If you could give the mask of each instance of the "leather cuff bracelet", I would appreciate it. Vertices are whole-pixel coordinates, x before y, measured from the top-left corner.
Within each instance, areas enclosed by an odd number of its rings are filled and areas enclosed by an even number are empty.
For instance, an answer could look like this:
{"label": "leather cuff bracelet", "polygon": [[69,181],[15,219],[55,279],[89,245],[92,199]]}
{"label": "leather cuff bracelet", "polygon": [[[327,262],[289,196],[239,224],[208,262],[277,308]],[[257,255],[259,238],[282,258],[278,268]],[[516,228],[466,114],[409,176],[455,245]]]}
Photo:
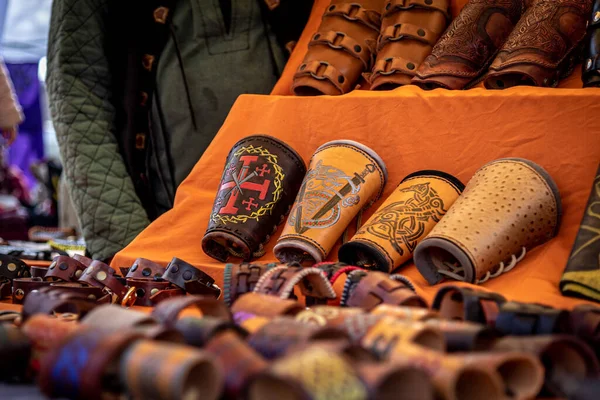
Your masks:
{"label": "leather cuff bracelet", "polygon": [[213,278],[199,269],[181,259],[174,257],[168,265],[161,279],[163,279],[184,290],[189,294],[198,295],[207,295],[215,298],[219,298],[221,294],[221,289],[215,284]]}
{"label": "leather cuff bracelet", "polygon": [[547,397],[563,397],[577,380],[582,380],[586,378],[597,377],[600,371],[598,362],[589,346],[573,336],[551,335],[547,336],[525,337],[507,337],[500,340],[494,345],[494,350],[505,351],[516,351],[530,353],[538,357],[544,366],[546,374],[544,389],[540,396]]}
{"label": "leather cuff bracelet", "polygon": [[584,40],[584,58],[582,66],[582,79],[584,87],[596,87],[600,86],[600,63],[599,59],[600,55],[600,0],[594,0],[593,2],[591,15],[588,21],[587,32],[587,36]]}
{"label": "leather cuff bracelet", "polygon": [[318,30],[314,33],[308,46],[308,50],[293,79],[292,91],[298,96],[315,95],[339,95],[347,93],[355,88],[363,72],[370,70],[381,23],[380,19],[383,0],[342,0],[333,2],[327,7]]}
{"label": "leather cuff bracelet", "polygon": [[463,193],[450,208],[444,217],[415,249],[414,260],[418,270],[430,284],[436,284],[445,277],[472,283],[482,283],[514,268],[527,252],[553,238],[558,232],[561,216],[561,200],[556,184],[545,170],[531,161],[515,158],[507,158],[491,162],[482,167],[469,182]]}
{"label": "leather cuff bracelet", "polygon": [[70,292],[64,292],[59,289],[51,287],[43,287],[38,290],[30,292],[24,302],[22,312],[22,320],[25,321],[34,314],[52,314],[53,312],[60,313],[71,313],[81,317],[91,310],[96,307],[96,303],[92,301],[82,294],[78,294]]}
{"label": "leather cuff bracelet", "polygon": [[593,180],[592,189],[585,207],[583,217],[564,272],[560,282],[560,289],[563,295],[583,298],[600,302],[600,241],[598,237],[600,229],[600,164]]}
{"label": "leather cuff bracelet", "polygon": [[363,383],[368,389],[369,395],[368,399],[388,400],[409,398],[413,397],[424,400],[433,400],[435,396],[434,386],[429,376],[420,367],[404,362],[364,362],[358,363],[355,367],[360,378]]}
{"label": "leather cuff bracelet", "polygon": [[519,20],[524,8],[523,0],[479,0],[468,2],[434,47],[431,53],[420,66],[412,82],[425,89],[443,88],[452,89],[462,89],[475,85],[481,78]]}
{"label": "leather cuff bracelet", "polygon": [[278,298],[279,297],[256,293],[248,293],[239,297],[231,308],[232,315],[241,312],[268,317],[272,317],[280,315],[294,315],[306,308],[298,302],[294,300]]}
{"label": "leather cuff bracelet", "polygon": [[464,185],[457,179],[450,175],[440,171],[419,171],[405,177],[400,184],[365,224],[361,227],[350,241],[341,247],[338,254],[340,261],[350,264],[378,270],[388,273],[410,259],[416,246],[431,230],[445,214],[464,189]]}
{"label": "leather cuff bracelet", "polygon": [[123,275],[128,279],[156,279],[161,278],[164,273],[166,268],[150,260],[143,258],[137,258],[134,262],[130,268],[122,268]]}
{"label": "leather cuff bracelet", "polygon": [[263,274],[255,286],[254,291],[256,293],[267,294],[279,297],[283,299],[291,298],[295,298],[294,287],[298,284],[302,293],[306,298],[307,306],[324,299],[336,299],[336,294],[333,288],[320,269],[314,268],[303,268],[299,265],[292,265],[290,266],[279,266],[271,269]]}
{"label": "leather cuff bracelet", "polygon": [[209,353],[187,346],[140,340],[129,347],[120,360],[120,376],[126,387],[128,394],[134,398],[141,399],[149,398],[164,400],[175,400],[201,397],[208,400],[218,400],[223,382],[222,373],[214,358]]}
{"label": "leather cuff bracelet", "polygon": [[96,260],[91,262],[89,266],[84,271],[79,280],[79,281],[94,287],[108,290],[114,296],[114,302],[120,301],[126,294],[128,290],[126,286],[123,278],[118,276],[115,270],[101,261]]}
{"label": "leather cuff bracelet", "polygon": [[380,304],[388,304],[427,308],[427,304],[424,299],[417,295],[412,289],[402,282],[390,278],[387,274],[380,272],[373,271],[363,275],[359,282],[347,293],[347,299],[343,304],[349,307],[358,307],[369,311]]}
{"label": "leather cuff bracelet", "polygon": [[449,4],[447,0],[424,1],[388,0],[384,7],[381,31],[377,44],[377,57],[371,74],[371,90],[390,90],[400,86],[410,84],[412,79],[423,60],[430,54],[433,47],[444,31],[450,18],[448,11]]}
{"label": "leather cuff bracelet", "polygon": [[218,361],[223,371],[225,378],[225,396],[232,399],[245,398],[246,388],[252,377],[258,373],[266,369],[268,365],[266,361],[241,339],[234,332],[227,331],[218,335],[207,343],[205,347],[205,351],[213,355]]}
{"label": "leather cuff bracelet", "polygon": [[545,87],[556,87],[560,79],[570,75],[574,67],[579,61],[579,55],[578,46],[586,34],[586,24],[591,8],[591,0],[537,0],[530,6],[526,10],[491,65],[489,72],[485,80],[485,86],[489,89],[501,89],[509,87],[525,85]]}
{"label": "leather cuff bracelet", "polygon": [[23,304],[25,298],[28,294],[34,290],[38,290],[43,287],[50,286],[51,282],[44,281],[40,278],[19,278],[13,280],[12,285],[12,304]]}
{"label": "leather cuff bracelet", "polygon": [[318,263],[324,260],[353,218],[357,216],[361,210],[369,206],[380,197],[387,179],[387,173],[385,165],[381,159],[374,151],[359,143],[347,140],[339,140],[325,143],[317,149],[310,161],[310,165],[282,234],[274,248],[275,255],[281,262],[302,262],[308,260]]}
{"label": "leather cuff bracelet", "polygon": [[512,302],[507,302],[501,305],[495,324],[496,329],[505,335],[513,335],[517,336],[528,335],[547,335],[557,333],[570,333],[569,313],[565,310],[557,309],[536,304],[531,304]]}
{"label": "leather cuff bracelet", "polygon": [[57,256],[49,266],[44,278],[48,280],[59,280],[67,282],[72,281],[77,281],[81,276],[86,268],[86,266],[77,260],[67,256]]}
{"label": "leather cuff bracelet", "polygon": [[243,339],[248,335],[247,331],[241,327],[235,324],[230,320],[208,316],[202,316],[201,318],[189,317],[178,319],[173,326],[183,337],[186,344],[196,347],[202,348],[215,337],[226,332],[231,332]]}
{"label": "leather cuff bracelet", "polygon": [[275,138],[263,135],[253,135],[238,141],[233,147],[228,156],[206,232],[202,241],[202,248],[207,255],[225,263],[231,255],[247,261],[264,254],[264,246],[284,220],[300,187],[301,182],[306,170],[304,161],[290,146]]}
{"label": "leather cuff bracelet", "polygon": [[140,279],[126,278],[126,285],[128,289],[127,293],[121,301],[121,305],[126,306],[135,305],[152,307],[163,301],[172,297],[176,297],[185,295],[185,293],[182,289],[175,287],[169,282],[163,280],[145,279]]}
{"label": "leather cuff bracelet", "polygon": [[432,303],[432,309],[437,310],[442,318],[456,320],[462,320],[486,324],[493,328],[501,305],[507,301],[502,295],[492,292],[471,289],[467,287],[461,287],[448,285],[439,289]]}
{"label": "leather cuff bracelet", "polygon": [[488,351],[492,348],[496,341],[501,335],[495,330],[485,325],[464,321],[454,321],[439,319],[431,319],[423,322],[427,325],[441,331],[445,339],[448,352],[461,352]]}
{"label": "leather cuff bracelet", "polygon": [[303,323],[291,317],[277,317],[250,335],[247,341],[251,347],[268,360],[273,360],[279,358],[291,349],[297,346],[304,346],[314,341],[329,340],[350,339],[343,330],[332,327],[324,327]]}
{"label": "leather cuff bracelet", "polygon": [[11,291],[11,284],[12,280],[19,278],[26,278],[30,276],[29,268],[22,260],[8,255],[0,254],[0,285],[6,284],[6,293],[2,292],[2,298],[6,295],[10,295]]}
{"label": "leather cuff bracelet", "polygon": [[250,263],[234,264],[229,263],[225,265],[224,274],[224,279],[223,298],[226,305],[230,307],[240,295],[253,291],[260,277],[267,271],[277,265],[276,263],[264,264],[252,264]]}
{"label": "leather cuff bracelet", "polygon": [[231,313],[224,303],[214,298],[201,296],[189,296],[175,298],[164,301],[157,305],[152,312],[152,316],[166,326],[173,326],[177,320],[181,312],[185,309],[193,306],[197,308],[203,315],[223,319],[221,320],[232,321]]}

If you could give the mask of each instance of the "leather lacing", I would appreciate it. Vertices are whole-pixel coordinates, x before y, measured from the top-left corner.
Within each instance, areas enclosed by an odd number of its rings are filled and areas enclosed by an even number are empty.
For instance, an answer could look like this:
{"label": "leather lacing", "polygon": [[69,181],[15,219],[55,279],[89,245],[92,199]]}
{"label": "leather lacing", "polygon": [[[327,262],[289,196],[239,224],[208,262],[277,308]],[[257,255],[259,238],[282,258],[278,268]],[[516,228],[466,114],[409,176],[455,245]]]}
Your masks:
{"label": "leather lacing", "polygon": [[[481,284],[487,281],[492,278],[498,277],[502,274],[511,270],[525,257],[526,253],[526,248],[522,247],[521,253],[518,257],[513,254],[511,257],[511,261],[507,266],[503,261],[499,263],[498,267],[494,273],[487,271],[485,277],[477,281],[477,284]],[[441,275],[460,281],[465,281],[464,271],[464,267],[459,266],[458,263],[453,263],[445,262],[442,264],[450,270],[438,270],[437,272]]]}

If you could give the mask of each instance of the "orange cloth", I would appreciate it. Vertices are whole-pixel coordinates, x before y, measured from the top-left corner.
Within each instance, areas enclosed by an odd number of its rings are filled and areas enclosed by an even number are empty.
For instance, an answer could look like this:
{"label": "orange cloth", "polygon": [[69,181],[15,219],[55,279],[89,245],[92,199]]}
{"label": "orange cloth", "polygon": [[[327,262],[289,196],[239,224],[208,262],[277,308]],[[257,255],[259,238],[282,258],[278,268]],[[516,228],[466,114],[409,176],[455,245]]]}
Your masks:
{"label": "orange cloth", "polygon": [[[387,164],[389,179],[384,195],[363,217],[364,222],[406,175],[420,169],[438,169],[455,175],[466,184],[477,169],[488,162],[501,157],[525,157],[541,165],[554,177],[562,195],[564,214],[559,235],[547,244],[535,249],[513,270],[484,284],[484,288],[501,293],[509,299],[569,308],[584,301],[560,296],[558,284],[574,240],[600,156],[600,89],[545,89],[521,87],[498,91],[489,91],[479,88],[463,91],[436,90],[427,92],[411,85],[388,92],[355,91],[340,97],[240,96],[215,139],[177,192],[174,208],[155,221],[112,260],[113,267],[130,266],[136,257],[145,257],[165,265],[175,255],[206,271],[222,285],[223,265],[203,254],[201,243],[228,151],[238,139],[257,133],[272,135],[290,144],[307,162],[316,148],[329,140],[340,139],[356,140],[374,149]],[[288,95],[293,74],[303,58],[309,38],[319,24],[320,16],[330,0],[317,0],[308,25],[280,81],[272,94]],[[418,292],[430,302],[441,285],[429,286],[412,265],[400,268],[397,272],[407,275],[417,286]],[[562,87],[582,87],[577,68],[576,73],[561,83]],[[267,246],[267,254],[257,262],[276,261],[271,250],[282,227]],[[454,1],[452,9],[455,15],[466,0]],[[331,253],[329,259],[336,259],[337,247]]]}

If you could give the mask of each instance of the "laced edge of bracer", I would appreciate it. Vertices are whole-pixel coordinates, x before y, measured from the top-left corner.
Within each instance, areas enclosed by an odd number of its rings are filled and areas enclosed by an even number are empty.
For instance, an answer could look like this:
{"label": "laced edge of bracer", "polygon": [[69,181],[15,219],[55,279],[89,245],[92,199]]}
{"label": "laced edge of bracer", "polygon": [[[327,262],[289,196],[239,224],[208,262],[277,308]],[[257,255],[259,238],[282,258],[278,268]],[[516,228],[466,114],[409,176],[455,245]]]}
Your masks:
{"label": "laced edge of bracer", "polygon": [[[510,263],[507,266],[503,261],[498,264],[498,268],[493,272],[487,271],[485,276],[481,279],[477,281],[477,284],[481,284],[487,281],[513,269],[526,255],[526,249],[523,245],[521,253],[518,257],[512,254]],[[465,281],[464,271],[464,267],[460,266],[455,263],[444,262],[443,265],[450,270],[439,270],[437,271],[440,275],[460,281]]]}

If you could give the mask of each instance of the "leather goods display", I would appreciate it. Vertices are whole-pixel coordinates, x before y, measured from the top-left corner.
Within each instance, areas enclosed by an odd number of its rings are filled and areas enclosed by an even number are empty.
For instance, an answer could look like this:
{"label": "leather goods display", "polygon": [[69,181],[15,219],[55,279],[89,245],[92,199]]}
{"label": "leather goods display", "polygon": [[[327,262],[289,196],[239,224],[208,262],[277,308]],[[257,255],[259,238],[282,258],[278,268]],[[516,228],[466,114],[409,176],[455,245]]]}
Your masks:
{"label": "leather goods display", "polygon": [[122,389],[118,386],[112,388],[110,384],[115,385],[119,378],[114,371],[108,371],[110,365],[115,363],[131,342],[140,338],[140,334],[123,332],[108,334],[104,330],[80,329],[75,332],[59,345],[47,354],[42,361],[38,379],[40,387],[45,394],[52,398],[67,397],[71,399],[85,399],[100,400],[104,398],[105,392],[119,393]]}
{"label": "leather goods display", "polygon": [[294,347],[303,346],[319,341],[349,339],[343,330],[332,327],[323,327],[304,323],[291,317],[277,317],[266,324],[248,337],[248,344],[266,359],[271,360],[279,358]]}
{"label": "leather goods display", "polygon": [[543,168],[527,159],[507,158],[490,162],[477,171],[461,195],[442,219],[415,249],[414,260],[419,271],[430,284],[436,284],[445,277],[471,283],[482,283],[514,268],[527,252],[549,240],[557,234],[561,217],[561,200],[556,184]]}
{"label": "leather goods display", "polygon": [[120,362],[120,379],[125,385],[128,393],[134,398],[150,398],[160,400],[175,400],[201,397],[208,400],[215,400],[219,398],[223,381],[222,373],[213,356],[206,352],[185,346],[160,342],[141,340],[128,347]]}
{"label": "leather goods display", "polygon": [[167,266],[162,278],[189,294],[198,295],[207,295],[215,298],[219,298],[221,294],[221,290],[214,282],[215,280],[210,276],[194,266],[181,259],[174,257]]}
{"label": "leather goods display", "polygon": [[227,158],[207,230],[202,241],[202,249],[207,255],[225,263],[231,255],[247,261],[264,254],[264,246],[270,239],[289,211],[306,171],[305,162],[291,147],[275,138],[263,135],[254,135],[242,139],[234,145]]}
{"label": "leather goods display", "polygon": [[422,62],[431,52],[433,47],[446,28],[450,18],[448,0],[437,0],[431,1],[415,0],[411,1],[399,0],[386,1],[383,11],[381,31],[377,44],[377,57],[371,74],[371,90],[390,90],[403,85],[408,85]]}
{"label": "leather goods display", "polygon": [[594,0],[592,6],[592,11],[588,17],[587,34],[584,40],[584,57],[582,65],[582,77],[583,87],[596,87],[600,86],[600,63],[599,59],[600,53],[600,1]]}
{"label": "leather goods display", "polygon": [[248,293],[239,297],[231,307],[231,311],[234,316],[238,313],[242,312],[244,313],[268,317],[274,317],[280,315],[294,315],[303,310],[305,307],[295,300],[279,298],[274,296],[256,293]]}
{"label": "leather goods display", "polygon": [[408,363],[398,362],[388,362],[384,363],[372,362],[360,362],[355,365],[356,370],[361,380],[368,390],[368,399],[373,400],[394,400],[398,399],[415,400],[435,400],[435,395],[434,388],[430,378],[422,369]]}
{"label": "leather goods display", "polygon": [[355,265],[390,273],[394,269],[410,259],[416,246],[431,230],[445,214],[464,189],[464,185],[456,178],[443,172],[426,170],[413,173],[405,177],[394,191],[364,225],[357,232],[351,240],[340,248],[338,256],[341,261],[350,265]]}
{"label": "leather goods display", "polygon": [[425,325],[439,330],[443,335],[446,342],[446,349],[449,353],[456,352],[481,351],[491,350],[496,340],[500,335],[497,331],[485,325],[463,321],[457,321],[442,319],[430,319],[424,321]]}
{"label": "leather goods display", "polygon": [[506,337],[498,341],[494,347],[496,350],[509,351],[517,351],[530,353],[538,357],[546,370],[544,388],[541,394],[547,397],[562,397],[571,389],[573,385],[586,378],[598,378],[600,373],[598,361],[595,357],[593,351],[583,342],[573,336],[555,335],[546,335],[531,337]]}
{"label": "leather goods display", "polygon": [[308,261],[315,263],[322,262],[353,219],[363,209],[369,206],[380,197],[387,179],[387,171],[384,163],[374,151],[359,143],[348,140],[338,140],[324,144],[317,149],[311,158],[310,165],[281,236],[274,248],[274,254],[281,262]]}
{"label": "leather goods display", "polygon": [[284,299],[291,298],[295,298],[294,289],[297,284],[301,292],[306,298],[306,304],[308,305],[336,298],[336,294],[333,288],[320,269],[312,267],[308,268],[304,268],[300,265],[295,264],[288,266],[278,266],[269,270],[263,274],[255,285],[254,292],[276,296]]}
{"label": "leather goods display", "polygon": [[248,399],[253,400],[272,400],[286,398],[318,400],[319,399],[336,399],[359,400],[365,399],[367,395],[366,388],[359,378],[347,357],[342,354],[338,354],[326,348],[315,346],[300,352],[292,353],[274,362],[269,369],[259,374],[252,380],[248,389]]}
{"label": "leather goods display", "polygon": [[409,344],[441,352],[445,351],[446,345],[444,337],[440,331],[421,322],[404,321],[400,321],[390,317],[383,317],[367,331],[366,335],[360,341],[361,346],[369,350],[381,359],[388,359],[393,357],[392,352],[401,351],[404,345]]}
{"label": "leather goods display", "polygon": [[449,319],[470,321],[489,325],[493,327],[501,306],[506,300],[503,296],[497,293],[471,289],[467,287],[460,287],[451,285],[447,285],[439,289],[432,304],[432,309],[437,310],[442,318]]}
{"label": "leather goods display", "polygon": [[600,181],[600,164],[595,175],[590,195],[587,203],[585,207],[583,217],[570,255],[564,272],[560,282],[560,289],[563,295],[583,298],[595,301],[600,303]]}
{"label": "leather goods display", "polygon": [[559,80],[571,74],[575,65],[579,62],[579,44],[585,36],[587,22],[591,9],[592,0],[536,0],[528,7],[492,63],[484,83],[488,89],[501,89],[509,87],[524,85],[547,87],[554,87],[558,85]]}
{"label": "leather goods display", "polygon": [[479,82],[496,55],[521,17],[525,5],[523,0],[469,0],[460,13],[453,21],[434,47],[431,53],[420,66],[412,82],[424,89],[444,88],[449,89],[464,89],[473,86]]}
{"label": "leather goods display", "polygon": [[556,309],[551,307],[535,304],[528,304],[513,302],[508,302],[501,305],[495,324],[496,329],[505,335],[545,335],[571,332],[571,328],[569,318],[569,314],[566,310]]}
{"label": "leather goods display", "polygon": [[267,271],[277,265],[276,263],[264,264],[254,264],[250,263],[234,264],[229,263],[225,265],[223,274],[224,278],[223,298],[226,305],[230,307],[240,295],[253,291],[256,284],[261,276]]}
{"label": "leather goods display", "polygon": [[342,300],[342,305],[350,307],[358,307],[369,311],[380,304],[388,304],[427,308],[427,304],[423,298],[417,295],[411,287],[407,286],[404,282],[392,279],[390,276],[381,272],[374,271],[367,273],[357,274],[359,281],[346,291],[346,301]]}
{"label": "leather goods display", "polygon": [[313,95],[339,95],[347,93],[355,88],[363,72],[369,71],[375,54],[375,44],[380,32],[381,16],[384,0],[333,0],[324,13],[321,24],[312,37],[305,57],[295,74],[292,86],[293,93],[300,96]]}
{"label": "leather goods display", "polygon": [[252,378],[254,376],[268,367],[268,363],[247,344],[231,331],[226,331],[208,342],[204,350],[215,357],[222,369],[225,377],[225,395],[229,398],[239,398],[246,393],[247,386]]}

